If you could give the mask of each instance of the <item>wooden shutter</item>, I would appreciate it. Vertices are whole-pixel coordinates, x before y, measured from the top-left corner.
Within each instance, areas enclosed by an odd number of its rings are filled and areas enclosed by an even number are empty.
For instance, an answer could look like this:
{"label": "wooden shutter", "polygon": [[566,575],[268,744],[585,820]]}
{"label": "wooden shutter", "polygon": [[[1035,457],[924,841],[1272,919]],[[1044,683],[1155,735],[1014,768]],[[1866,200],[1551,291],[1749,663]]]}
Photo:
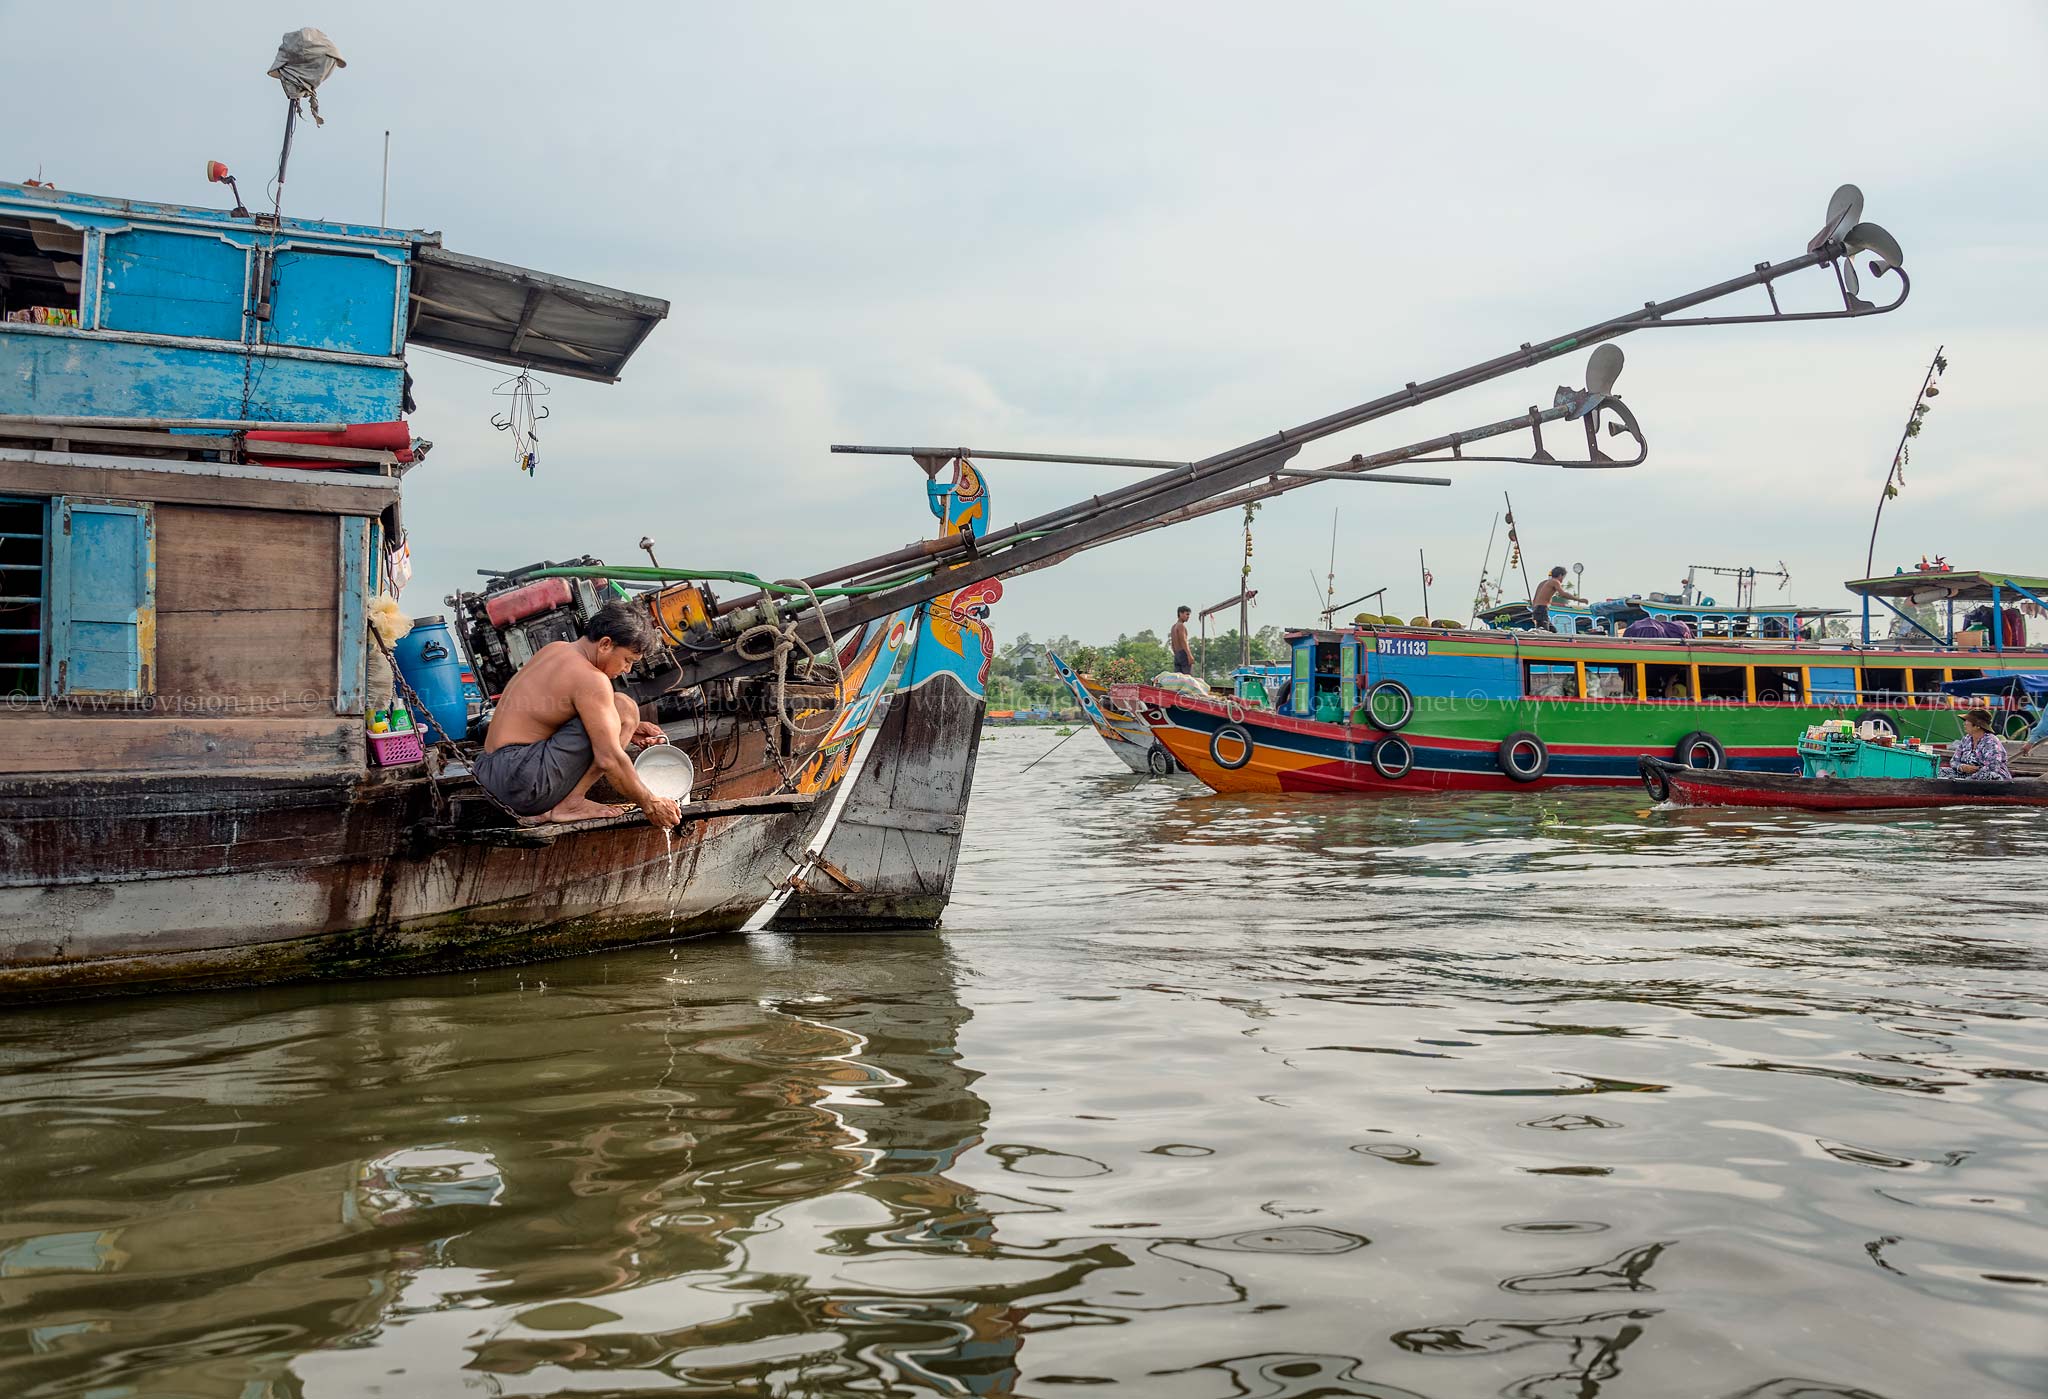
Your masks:
{"label": "wooden shutter", "polygon": [[139,698],[153,693],[155,650],[155,546],[153,512],[149,505],[53,500],[50,549],[51,646],[52,692],[55,696]]}

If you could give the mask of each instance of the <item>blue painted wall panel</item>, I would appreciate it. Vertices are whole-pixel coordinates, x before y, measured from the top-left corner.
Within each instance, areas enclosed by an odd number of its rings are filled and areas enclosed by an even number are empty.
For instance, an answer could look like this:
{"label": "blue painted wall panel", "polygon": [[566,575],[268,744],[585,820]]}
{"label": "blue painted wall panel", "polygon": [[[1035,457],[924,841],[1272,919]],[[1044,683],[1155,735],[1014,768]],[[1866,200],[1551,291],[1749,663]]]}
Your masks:
{"label": "blue painted wall panel", "polygon": [[399,267],[393,263],[372,256],[290,250],[277,255],[273,316],[261,335],[266,343],[379,355],[392,354]]}
{"label": "blue painted wall panel", "polygon": [[370,565],[371,521],[358,517],[341,517],[338,522],[340,537],[340,564],[337,642],[337,686],[335,712],[341,715],[362,714],[366,709],[367,602],[373,587]]}
{"label": "blue painted wall panel", "polygon": [[35,328],[0,325],[0,413],[74,414],[88,416],[234,418],[302,422],[389,422],[401,416],[402,368],[259,356],[249,362],[247,411],[244,415],[244,356],[231,345],[218,350],[132,343],[88,332],[66,334]]}
{"label": "blue painted wall panel", "polygon": [[242,340],[248,251],[211,235],[148,229],[135,229],[107,234],[101,278],[101,328],[238,341]]}
{"label": "blue painted wall panel", "polygon": [[1854,701],[1855,677],[1854,668],[1843,666],[1813,666],[1808,670],[1814,699],[1818,702],[1833,702],[1848,703]]}
{"label": "blue painted wall panel", "polygon": [[1519,698],[1523,688],[1516,662],[1507,658],[1437,656],[1415,657],[1368,652],[1364,662],[1371,682],[1387,679],[1398,680],[1416,695],[1501,699]]}

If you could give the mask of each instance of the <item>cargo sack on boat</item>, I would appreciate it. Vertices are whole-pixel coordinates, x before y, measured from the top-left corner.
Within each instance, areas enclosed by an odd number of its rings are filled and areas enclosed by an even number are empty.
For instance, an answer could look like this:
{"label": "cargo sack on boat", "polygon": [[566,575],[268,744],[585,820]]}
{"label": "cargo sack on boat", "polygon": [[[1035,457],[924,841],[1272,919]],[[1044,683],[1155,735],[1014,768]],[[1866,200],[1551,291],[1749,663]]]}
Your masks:
{"label": "cargo sack on boat", "polygon": [[1185,673],[1168,671],[1159,673],[1152,682],[1155,687],[1198,698],[1209,698],[1211,694],[1209,686],[1198,678]]}

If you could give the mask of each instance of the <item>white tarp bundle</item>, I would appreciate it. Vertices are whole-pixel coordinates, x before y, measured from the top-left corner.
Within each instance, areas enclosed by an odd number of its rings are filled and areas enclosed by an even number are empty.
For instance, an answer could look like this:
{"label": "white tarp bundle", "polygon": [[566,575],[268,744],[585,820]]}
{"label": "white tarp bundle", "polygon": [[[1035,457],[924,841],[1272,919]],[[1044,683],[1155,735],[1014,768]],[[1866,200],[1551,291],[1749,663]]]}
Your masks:
{"label": "white tarp bundle", "polygon": [[347,66],[334,44],[322,31],[309,27],[285,34],[267,75],[278,80],[296,110],[301,98],[305,100],[316,124],[325,125],[319,113],[316,90],[336,68]]}

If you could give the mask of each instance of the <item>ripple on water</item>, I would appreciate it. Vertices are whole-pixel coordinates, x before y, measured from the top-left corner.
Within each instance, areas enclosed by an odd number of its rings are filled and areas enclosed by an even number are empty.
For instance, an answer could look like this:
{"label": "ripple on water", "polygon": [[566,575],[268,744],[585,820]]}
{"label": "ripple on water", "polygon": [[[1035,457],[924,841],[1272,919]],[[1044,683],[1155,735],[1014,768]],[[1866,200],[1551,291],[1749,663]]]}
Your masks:
{"label": "ripple on water", "polygon": [[1033,1394],[1098,1387],[1142,1399],[1699,1395],[1703,1399],[2025,1399],[2045,1393],[2041,1086],[2048,1081],[2048,870],[2038,820],[1955,812],[1906,821],[1650,812],[1629,792],[1346,800],[1217,797],[1184,780],[1132,779],[1085,733],[1045,758],[1053,736],[1008,729],[985,745],[955,900],[940,934],[712,940],[468,976],[52,1008],[0,1017],[0,1393],[460,1394],[487,1378],[506,1393]]}

